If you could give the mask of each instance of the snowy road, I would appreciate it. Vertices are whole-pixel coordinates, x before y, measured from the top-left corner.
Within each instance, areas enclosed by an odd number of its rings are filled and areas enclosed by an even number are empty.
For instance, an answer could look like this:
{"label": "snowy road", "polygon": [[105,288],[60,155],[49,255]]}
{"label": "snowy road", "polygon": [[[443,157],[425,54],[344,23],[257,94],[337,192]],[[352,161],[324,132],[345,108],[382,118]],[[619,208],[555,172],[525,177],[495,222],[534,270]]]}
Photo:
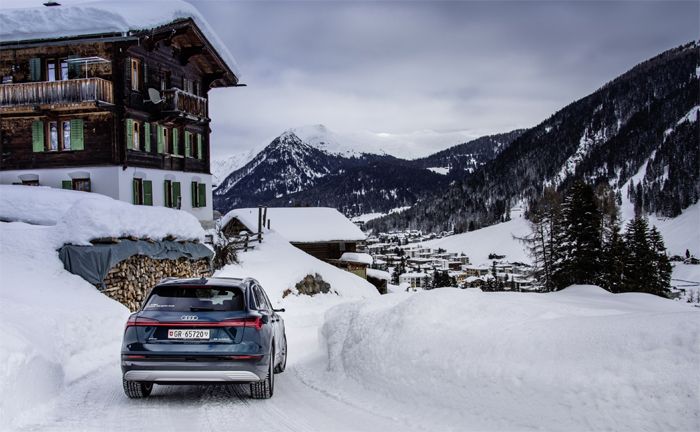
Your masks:
{"label": "snowy road", "polygon": [[121,377],[118,362],[77,382],[67,388],[62,398],[46,413],[28,413],[34,420],[40,419],[39,424],[31,420],[19,431],[149,431],[159,430],[178,431],[230,431],[235,429],[276,431],[379,430],[406,430],[407,424],[358,408],[305,385],[294,367],[290,366],[285,373],[277,376],[275,395],[271,400],[253,400],[248,398],[248,387],[241,385],[219,386],[156,386],[151,397],[144,400],[128,400],[121,390]]}

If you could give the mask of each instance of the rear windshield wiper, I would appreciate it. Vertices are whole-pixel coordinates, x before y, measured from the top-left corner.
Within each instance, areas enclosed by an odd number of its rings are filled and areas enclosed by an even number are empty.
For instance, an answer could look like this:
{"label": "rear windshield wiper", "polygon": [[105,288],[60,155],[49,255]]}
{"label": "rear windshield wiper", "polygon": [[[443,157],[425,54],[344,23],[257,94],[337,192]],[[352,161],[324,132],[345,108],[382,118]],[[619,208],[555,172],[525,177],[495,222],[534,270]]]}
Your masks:
{"label": "rear windshield wiper", "polygon": [[190,311],[194,312],[199,311],[214,311],[216,310],[212,308],[202,307],[190,307]]}

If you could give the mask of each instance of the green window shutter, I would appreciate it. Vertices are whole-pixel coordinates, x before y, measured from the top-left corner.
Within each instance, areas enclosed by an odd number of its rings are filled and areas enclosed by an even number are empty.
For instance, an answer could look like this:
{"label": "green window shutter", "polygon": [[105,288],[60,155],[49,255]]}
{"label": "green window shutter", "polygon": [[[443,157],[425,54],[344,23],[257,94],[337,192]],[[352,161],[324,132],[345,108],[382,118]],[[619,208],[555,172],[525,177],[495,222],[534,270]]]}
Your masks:
{"label": "green window shutter", "polygon": [[191,202],[192,208],[197,208],[198,206],[198,183],[192,180],[191,185]]}
{"label": "green window shutter", "polygon": [[63,180],[62,183],[62,189],[72,190],[73,189],[72,184],[72,180]]}
{"label": "green window shutter", "polygon": [[125,88],[127,91],[127,96],[129,95],[128,91],[131,91],[131,57],[127,57],[123,60],[125,61],[124,66],[124,74]]}
{"label": "green window shutter", "polygon": [[199,202],[198,200],[199,207],[206,207],[206,184],[204,183],[200,183],[199,186],[199,192],[198,190],[199,196]]}
{"label": "green window shutter", "polygon": [[172,154],[177,155],[179,155],[179,131],[177,128],[173,128],[172,131]]}
{"label": "green window shutter", "polygon": [[33,152],[41,152],[45,151],[44,129],[44,125],[43,121],[34,121],[32,124],[32,140]]}
{"label": "green window shutter", "polygon": [[139,199],[138,181],[137,179],[133,179],[132,182],[132,203],[136,205],[139,202],[138,197]]}
{"label": "green window shutter", "polygon": [[125,124],[126,147],[127,149],[131,149],[133,144],[133,120],[131,119],[126,119]]}
{"label": "green window shutter", "polygon": [[202,136],[201,134],[197,134],[197,159],[202,159],[203,157],[203,151]]}
{"label": "green window shutter", "polygon": [[164,152],[164,145],[163,126],[159,125],[157,125],[157,152],[161,154]]}
{"label": "green window shutter", "polygon": [[184,154],[187,158],[191,156],[191,133],[187,131],[185,131],[185,150]]}
{"label": "green window shutter", "polygon": [[30,80],[33,81],[41,81],[41,59],[39,58],[32,58],[29,60],[30,76]]}
{"label": "green window shutter", "polygon": [[172,182],[172,188],[173,194],[172,203],[172,207],[177,208],[181,207],[181,183],[179,182]]}
{"label": "green window shutter", "polygon": [[70,121],[70,134],[71,150],[84,150],[84,121],[81,119],[74,119]]}
{"label": "green window shutter", "polygon": [[152,188],[152,181],[148,180],[143,180],[143,201],[144,205],[148,205],[151,206],[153,205]]}
{"label": "green window shutter", "polygon": [[164,206],[167,207],[172,207],[172,188],[171,181],[169,180],[164,180]]}
{"label": "green window shutter", "polygon": [[151,126],[149,122],[144,122],[144,141],[145,149],[146,153],[151,151],[151,131],[150,126]]}

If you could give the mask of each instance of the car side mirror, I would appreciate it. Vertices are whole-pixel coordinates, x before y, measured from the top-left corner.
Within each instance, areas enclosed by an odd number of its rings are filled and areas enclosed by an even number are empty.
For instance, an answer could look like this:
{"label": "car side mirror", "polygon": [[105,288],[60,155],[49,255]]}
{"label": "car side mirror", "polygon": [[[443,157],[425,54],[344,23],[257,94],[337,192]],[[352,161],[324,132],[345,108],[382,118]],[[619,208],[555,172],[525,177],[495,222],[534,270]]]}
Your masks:
{"label": "car side mirror", "polygon": [[269,316],[265,314],[262,314],[261,319],[262,323],[264,324],[268,324],[269,322]]}
{"label": "car side mirror", "polygon": [[281,308],[279,309],[273,309],[274,312],[285,312],[285,308]]}

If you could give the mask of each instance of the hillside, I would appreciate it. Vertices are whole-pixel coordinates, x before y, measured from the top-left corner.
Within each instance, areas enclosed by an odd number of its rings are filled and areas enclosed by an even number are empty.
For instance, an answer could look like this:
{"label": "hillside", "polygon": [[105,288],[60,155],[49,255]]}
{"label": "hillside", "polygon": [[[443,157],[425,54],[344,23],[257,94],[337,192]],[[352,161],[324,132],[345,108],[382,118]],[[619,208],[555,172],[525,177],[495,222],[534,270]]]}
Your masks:
{"label": "hillside", "polygon": [[635,198],[646,210],[665,216],[677,216],[681,210],[698,201],[700,194],[700,179],[697,168],[700,164],[697,141],[700,125],[696,120],[698,86],[697,61],[700,48],[695,42],[668,51],[637,66],[593,93],[565,107],[537,126],[525,131],[482,169],[453,184],[446,192],[422,201],[408,211],[373,221],[369,226],[382,230],[405,227],[436,231],[454,228],[458,232],[465,231],[472,221],[477,227],[494,223],[507,216],[507,210],[515,203],[537,198],[545,185],[553,185],[563,190],[575,179],[609,183],[623,194],[622,185],[647,162],[643,183],[635,189]]}

